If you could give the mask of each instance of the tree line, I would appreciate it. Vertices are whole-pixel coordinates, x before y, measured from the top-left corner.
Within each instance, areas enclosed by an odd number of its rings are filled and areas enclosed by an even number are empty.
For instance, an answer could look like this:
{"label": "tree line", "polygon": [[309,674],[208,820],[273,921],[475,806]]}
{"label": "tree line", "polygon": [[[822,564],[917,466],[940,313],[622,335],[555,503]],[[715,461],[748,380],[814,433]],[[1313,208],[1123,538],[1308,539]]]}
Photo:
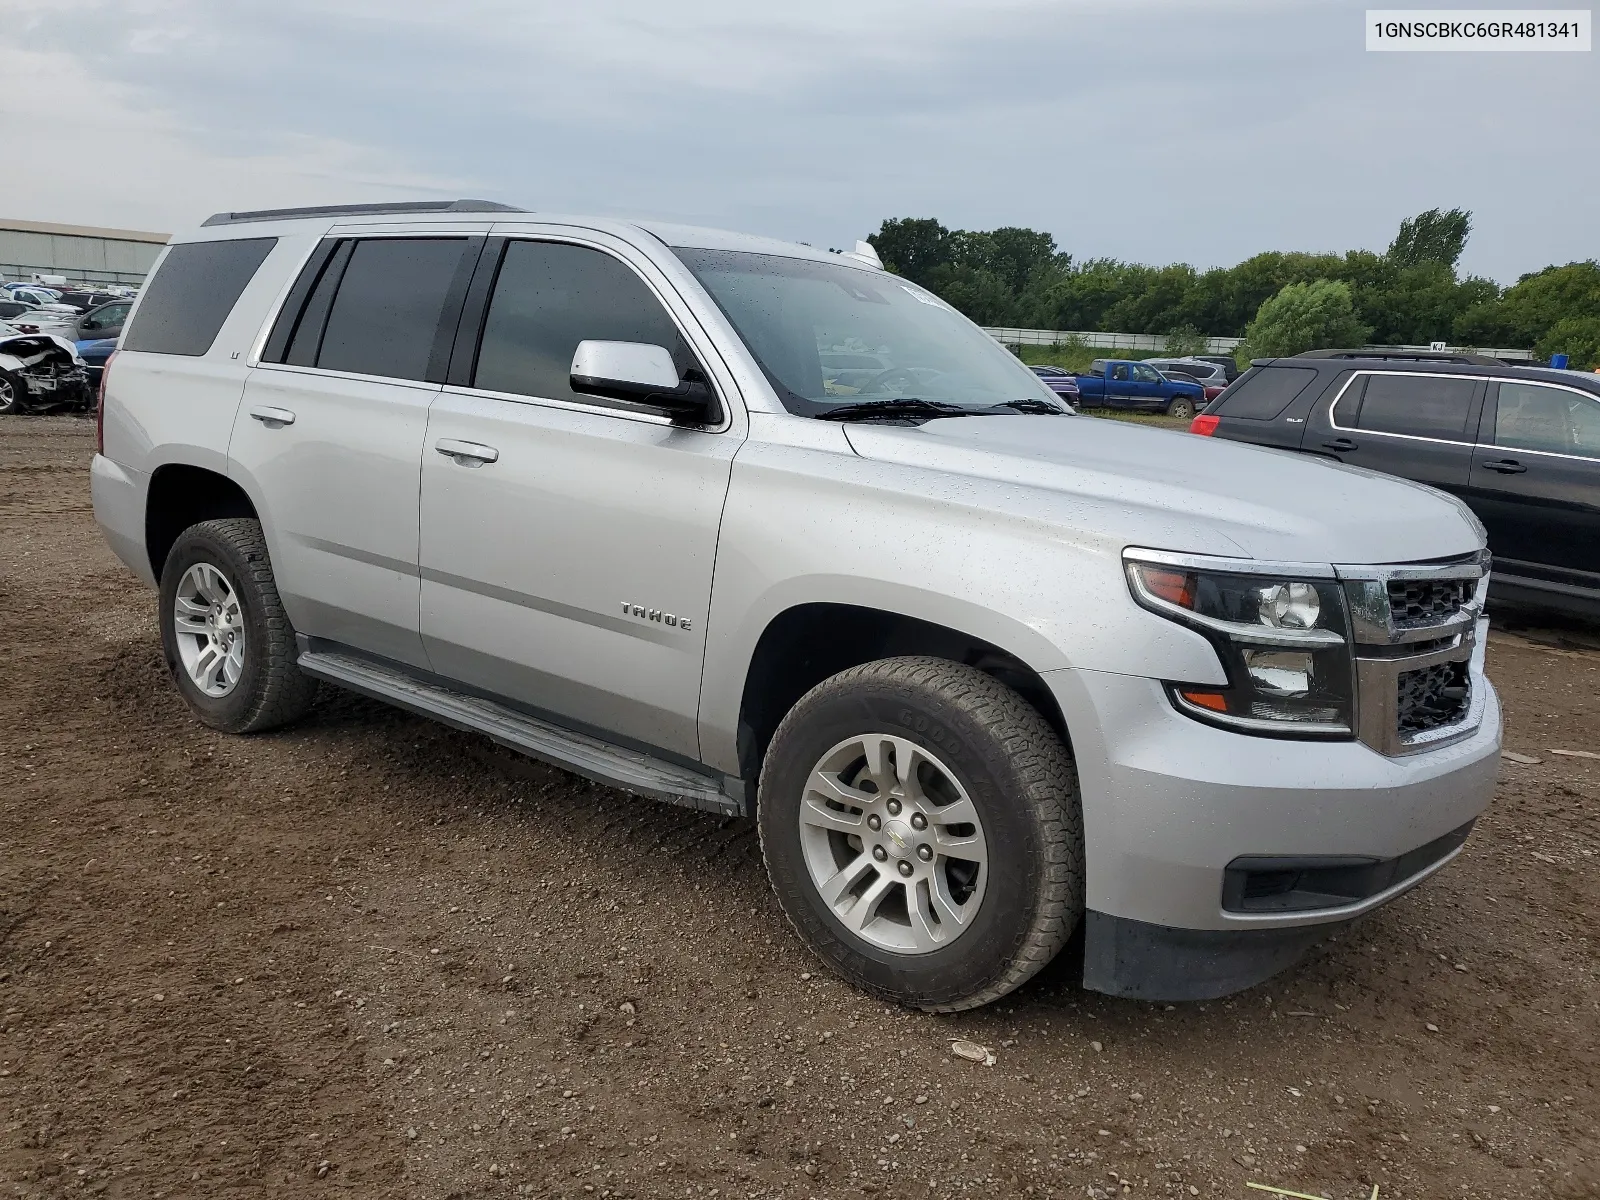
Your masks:
{"label": "tree line", "polygon": [[1387,251],[1351,250],[1342,254],[1268,251],[1233,266],[1200,271],[1185,263],[1151,266],[1102,257],[1077,261],[1047,233],[1014,226],[985,231],[949,229],[933,218],[888,219],[870,239],[887,268],[925,286],[981,325],[1166,335],[1178,345],[1205,336],[1244,337],[1250,354],[1280,354],[1354,343],[1413,345],[1444,341],[1457,345],[1532,349],[1540,358],[1565,351],[1576,366],[1600,363],[1600,264],[1593,260],[1548,266],[1503,289],[1490,279],[1460,273],[1457,266],[1472,229],[1470,211],[1433,209],[1404,220]]}

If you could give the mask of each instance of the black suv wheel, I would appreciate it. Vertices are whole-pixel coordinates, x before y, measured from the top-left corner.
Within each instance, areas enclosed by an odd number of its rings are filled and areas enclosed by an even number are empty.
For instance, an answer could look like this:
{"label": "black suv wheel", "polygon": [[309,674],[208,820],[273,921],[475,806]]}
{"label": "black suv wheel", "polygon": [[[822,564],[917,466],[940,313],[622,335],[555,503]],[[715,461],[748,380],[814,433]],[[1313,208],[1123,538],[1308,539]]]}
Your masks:
{"label": "black suv wheel", "polygon": [[1041,716],[1015,692],[973,668],[938,658],[885,659],[837,674],[805,695],[782,721],[766,757],[759,788],[759,824],[768,873],[784,910],[804,940],[843,977],[877,995],[936,1012],[970,1008],[993,1001],[1024,982],[1059,951],[1082,917],[1082,821],[1075,770],[1061,741]]}

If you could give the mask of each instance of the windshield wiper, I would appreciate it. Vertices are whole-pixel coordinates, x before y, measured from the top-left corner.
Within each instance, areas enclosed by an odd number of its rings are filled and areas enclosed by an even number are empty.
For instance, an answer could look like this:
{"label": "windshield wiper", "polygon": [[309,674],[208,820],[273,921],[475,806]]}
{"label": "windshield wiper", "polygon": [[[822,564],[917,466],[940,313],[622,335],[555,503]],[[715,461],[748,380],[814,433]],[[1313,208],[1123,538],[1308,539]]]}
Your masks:
{"label": "windshield wiper", "polygon": [[891,418],[902,417],[930,419],[940,417],[977,415],[974,410],[958,405],[912,397],[901,398],[842,405],[818,416],[823,420],[849,421],[882,417]]}
{"label": "windshield wiper", "polygon": [[994,409],[1009,409],[1020,413],[1031,414],[1070,415],[1070,410],[1064,406],[1033,398],[1008,401],[991,406]]}

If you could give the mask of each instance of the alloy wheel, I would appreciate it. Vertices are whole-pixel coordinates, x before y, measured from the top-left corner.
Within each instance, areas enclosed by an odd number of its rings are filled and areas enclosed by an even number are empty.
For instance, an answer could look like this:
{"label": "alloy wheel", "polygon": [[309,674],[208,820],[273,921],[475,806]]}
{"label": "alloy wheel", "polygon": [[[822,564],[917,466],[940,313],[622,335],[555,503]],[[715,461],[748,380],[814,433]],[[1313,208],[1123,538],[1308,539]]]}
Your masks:
{"label": "alloy wheel", "polygon": [[944,948],[972,927],[988,885],[987,842],[978,809],[952,771],[934,754],[904,737],[871,732],[838,743],[819,760],[807,778],[798,816],[802,851],[812,881],[823,900],[848,931],[877,948],[901,954],[925,954]]}
{"label": "alloy wheel", "polygon": [[192,683],[204,694],[217,699],[229,695],[242,675],[246,645],[242,611],[237,591],[219,568],[206,561],[190,566],[178,583],[174,603],[174,630],[181,662]]}

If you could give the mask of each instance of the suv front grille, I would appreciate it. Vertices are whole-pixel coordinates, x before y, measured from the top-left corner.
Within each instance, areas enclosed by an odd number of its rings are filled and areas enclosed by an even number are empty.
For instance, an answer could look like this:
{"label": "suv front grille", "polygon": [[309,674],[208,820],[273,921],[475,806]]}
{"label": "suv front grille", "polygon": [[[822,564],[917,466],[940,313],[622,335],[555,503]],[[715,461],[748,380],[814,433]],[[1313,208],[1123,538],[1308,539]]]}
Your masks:
{"label": "suv front grille", "polygon": [[1471,578],[1459,579],[1410,580],[1398,579],[1390,580],[1387,586],[1391,618],[1394,626],[1398,629],[1434,624],[1456,615],[1473,596],[1477,581]]}
{"label": "suv front grille", "polygon": [[1455,723],[1464,718],[1468,710],[1470,691],[1467,661],[1442,663],[1415,670],[1401,672],[1398,677],[1397,727],[1402,736],[1420,733]]}

